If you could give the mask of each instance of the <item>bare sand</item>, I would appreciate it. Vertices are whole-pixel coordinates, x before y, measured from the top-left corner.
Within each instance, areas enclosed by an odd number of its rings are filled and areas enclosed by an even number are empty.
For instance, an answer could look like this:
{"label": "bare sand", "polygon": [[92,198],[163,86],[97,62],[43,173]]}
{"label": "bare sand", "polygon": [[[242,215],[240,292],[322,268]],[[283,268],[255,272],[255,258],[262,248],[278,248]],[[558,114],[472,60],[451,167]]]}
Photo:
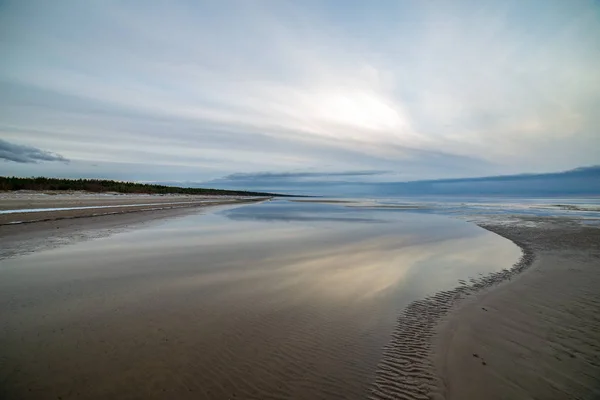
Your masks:
{"label": "bare sand", "polygon": [[157,194],[127,194],[112,192],[99,193],[82,191],[23,191],[10,191],[0,192],[0,210],[7,210],[23,208],[47,208],[56,207],[99,206],[129,204],[180,202],[190,201],[235,199],[246,198],[242,196],[215,196],[201,195],[167,194],[163,195]]}
{"label": "bare sand", "polygon": [[111,193],[67,192],[42,192],[18,191],[0,193],[0,225],[7,225],[54,220],[129,213],[134,212],[196,207],[253,201],[264,199],[235,196],[167,195],[123,194]]}
{"label": "bare sand", "polygon": [[371,397],[375,399],[508,399],[600,399],[600,227],[582,225],[578,221],[561,218],[523,218],[515,218],[511,224],[488,222],[479,225],[513,241],[523,249],[523,258],[511,269],[467,282],[457,288],[411,304],[400,318],[393,338],[380,364]]}
{"label": "bare sand", "polygon": [[[264,198],[253,198],[222,196],[202,196],[170,195],[166,196],[144,195],[111,195],[80,192],[51,194],[21,191],[0,193],[0,210],[9,210],[104,206],[108,205],[112,208],[91,208],[71,210],[14,213],[8,214],[0,214],[0,260],[18,255],[56,247],[79,241],[108,236],[117,232],[138,227],[162,219],[175,217],[189,213],[199,208],[248,203],[264,201]],[[119,207],[119,205],[135,205],[126,207]]]}

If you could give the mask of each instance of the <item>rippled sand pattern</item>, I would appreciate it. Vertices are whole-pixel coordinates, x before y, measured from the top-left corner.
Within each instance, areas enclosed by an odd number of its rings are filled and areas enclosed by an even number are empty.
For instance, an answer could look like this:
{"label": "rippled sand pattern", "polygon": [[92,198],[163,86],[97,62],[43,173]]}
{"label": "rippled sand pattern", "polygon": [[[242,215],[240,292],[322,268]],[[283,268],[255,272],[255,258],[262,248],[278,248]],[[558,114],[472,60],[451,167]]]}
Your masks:
{"label": "rippled sand pattern", "polygon": [[580,221],[561,218],[526,218],[527,226],[520,223],[510,225],[488,222],[487,228],[528,246],[535,253],[535,260],[526,272],[511,281],[490,290],[485,290],[461,303],[438,327],[434,343],[437,370],[445,383],[443,397],[449,400],[476,399],[483,398],[493,400],[509,399],[522,400],[535,398],[548,400],[587,399],[594,400],[600,397],[600,290],[600,228],[582,225]]}
{"label": "rippled sand pattern", "polygon": [[452,290],[441,291],[432,296],[413,302],[407,307],[398,320],[398,324],[391,341],[387,346],[383,357],[378,367],[376,380],[371,389],[370,398],[374,400],[389,399],[423,400],[432,399],[443,399],[444,383],[440,378],[433,363],[434,355],[432,349],[436,326],[445,315],[463,299],[484,289],[509,279],[513,276],[520,273],[534,261],[534,252],[526,243],[518,242],[523,250],[523,256],[512,268],[490,274],[482,278],[477,279],[471,278],[469,282],[461,281],[462,285]]}
{"label": "rippled sand pattern", "polygon": [[[8,399],[107,399],[366,399],[378,364],[404,306],[415,300],[456,285],[458,278],[499,269],[516,259],[520,251],[511,243],[468,223],[432,216],[363,211],[328,212],[331,205],[318,205],[320,212],[313,212],[314,204],[295,204],[293,209],[272,204],[253,205],[207,215],[193,215],[149,224],[136,230],[4,260],[0,269],[0,349],[0,397]],[[497,264],[481,263],[492,254]],[[393,340],[406,340],[402,333]]]}

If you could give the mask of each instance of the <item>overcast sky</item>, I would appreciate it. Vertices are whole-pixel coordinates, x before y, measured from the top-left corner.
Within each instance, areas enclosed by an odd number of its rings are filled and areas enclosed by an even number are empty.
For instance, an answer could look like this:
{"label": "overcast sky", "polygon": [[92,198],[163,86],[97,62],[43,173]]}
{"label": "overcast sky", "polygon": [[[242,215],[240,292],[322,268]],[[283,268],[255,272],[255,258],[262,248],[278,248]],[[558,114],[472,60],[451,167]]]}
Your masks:
{"label": "overcast sky", "polygon": [[5,0],[0,3],[0,117],[0,167],[2,175],[44,175],[158,181],[206,181],[216,179],[240,180],[245,176],[332,176],[364,181],[477,176],[508,173],[554,171],[600,163],[600,2],[591,0],[427,1],[215,1]]}

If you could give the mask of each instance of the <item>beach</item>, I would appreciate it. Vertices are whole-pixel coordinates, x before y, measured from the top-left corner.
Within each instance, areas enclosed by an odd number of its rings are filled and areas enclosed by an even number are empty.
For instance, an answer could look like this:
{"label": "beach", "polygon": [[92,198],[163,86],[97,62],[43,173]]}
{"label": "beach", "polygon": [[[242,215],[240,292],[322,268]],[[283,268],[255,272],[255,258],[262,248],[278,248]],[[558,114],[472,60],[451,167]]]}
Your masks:
{"label": "beach", "polygon": [[530,266],[514,278],[482,291],[458,306],[438,327],[434,342],[435,364],[442,380],[444,397],[448,399],[600,399],[600,229],[559,218],[534,219],[523,220],[520,227],[489,223],[482,226],[531,250],[534,257]]}
{"label": "beach", "polygon": [[0,400],[600,400],[600,4],[600,0],[526,1],[86,1],[0,0],[2,65],[0,79]]}
{"label": "beach", "polygon": [[[340,204],[235,198],[183,207],[170,207],[73,218],[58,211],[46,221],[0,225],[0,316],[4,322],[0,334],[0,397],[8,399],[69,398],[343,399],[593,399],[598,395],[599,341],[600,229],[573,218],[533,217],[494,217],[465,220],[386,207],[374,210]],[[66,197],[72,207],[90,204]],[[91,195],[94,205],[108,205]]]}
{"label": "beach", "polygon": [[600,397],[600,290],[600,230],[597,225],[587,226],[577,219],[545,217],[511,217],[509,223],[504,217],[477,222],[480,226],[518,244],[523,250],[522,259],[510,269],[466,282],[453,290],[440,293],[410,305],[399,319],[398,325],[381,363],[371,397],[375,399],[391,398],[480,399],[596,399]]}
{"label": "beach", "polygon": [[152,221],[184,215],[199,208],[258,202],[266,199],[237,196],[160,195],[106,193],[74,192],[53,192],[20,191],[0,193],[0,239],[3,243],[0,247],[0,259],[56,247],[75,242],[108,236],[125,230],[138,228]]}
{"label": "beach", "polygon": [[30,191],[0,192],[0,225],[14,224],[98,216],[114,214],[196,207],[264,200],[264,198],[237,196],[215,196],[171,194],[167,195],[106,193],[48,191],[44,192]]}

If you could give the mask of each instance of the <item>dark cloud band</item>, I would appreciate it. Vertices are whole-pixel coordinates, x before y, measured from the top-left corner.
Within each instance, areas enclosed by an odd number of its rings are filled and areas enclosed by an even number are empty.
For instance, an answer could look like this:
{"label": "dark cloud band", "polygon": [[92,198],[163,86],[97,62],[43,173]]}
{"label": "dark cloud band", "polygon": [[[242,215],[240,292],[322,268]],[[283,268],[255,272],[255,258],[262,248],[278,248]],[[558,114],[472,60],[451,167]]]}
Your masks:
{"label": "dark cloud band", "polygon": [[0,159],[20,163],[37,163],[43,161],[58,162],[67,162],[70,161],[61,155],[47,151],[39,149],[35,147],[10,143],[0,138]]}
{"label": "dark cloud band", "polygon": [[225,176],[220,180],[237,181],[269,180],[270,180],[311,178],[330,177],[342,177],[365,176],[371,176],[389,173],[391,171],[369,170],[364,171],[353,171],[331,172],[284,172],[278,173],[268,172],[246,173],[236,173]]}

